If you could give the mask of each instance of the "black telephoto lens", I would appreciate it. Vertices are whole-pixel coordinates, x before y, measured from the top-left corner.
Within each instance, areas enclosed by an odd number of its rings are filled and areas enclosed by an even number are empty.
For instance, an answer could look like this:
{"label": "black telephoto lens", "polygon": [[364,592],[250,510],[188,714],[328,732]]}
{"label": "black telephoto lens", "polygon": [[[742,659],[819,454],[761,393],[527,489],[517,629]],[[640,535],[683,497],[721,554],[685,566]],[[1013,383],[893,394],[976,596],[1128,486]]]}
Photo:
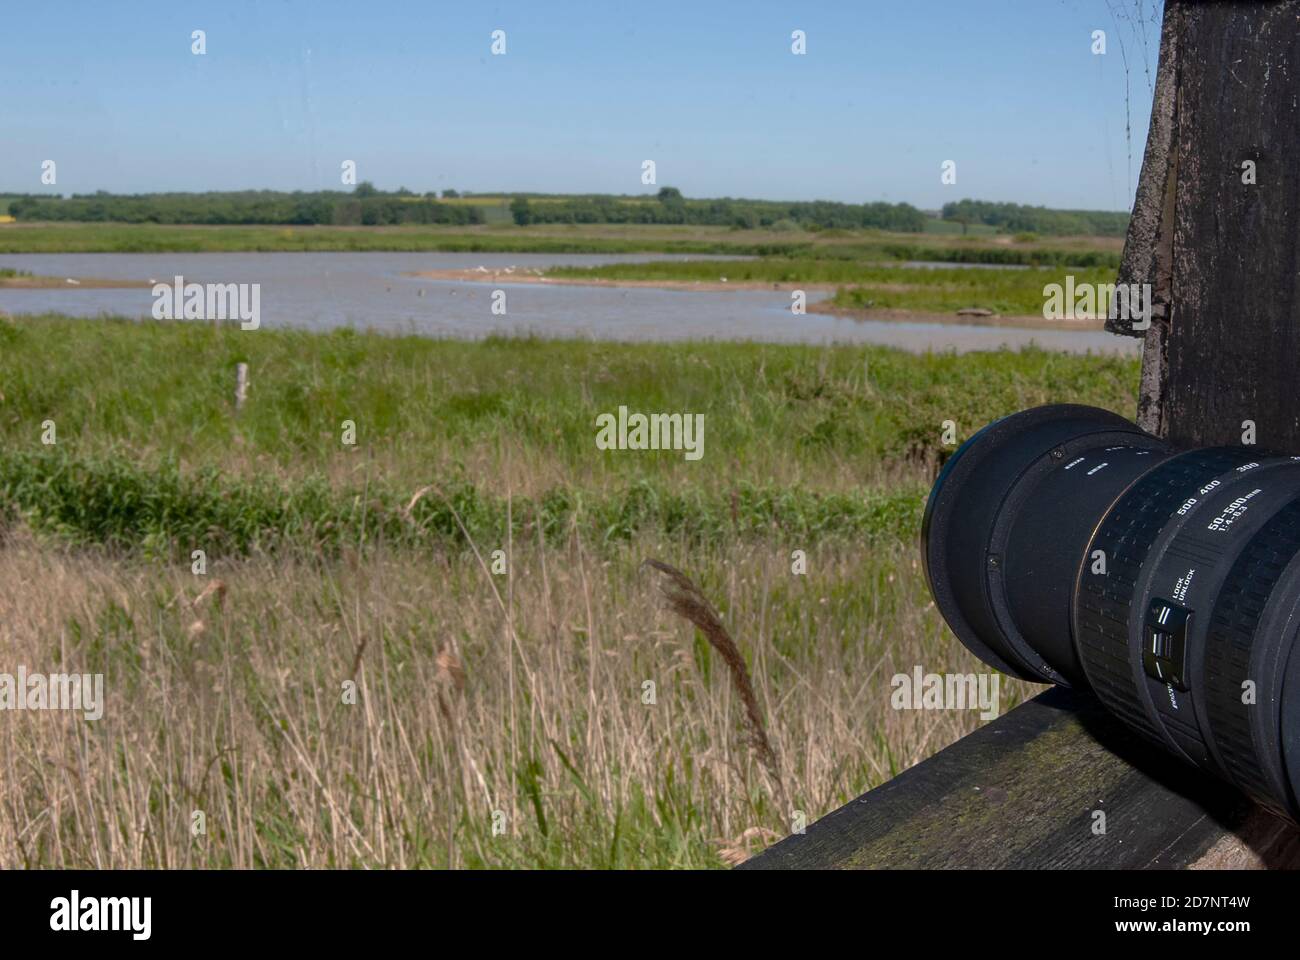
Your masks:
{"label": "black telephoto lens", "polygon": [[937,607],[961,642],[992,667],[1025,679],[1088,689],[1133,729],[1171,753],[1234,784],[1273,812],[1300,823],[1300,652],[1294,652],[1300,624],[1300,457],[1269,455],[1249,447],[1178,450],[1111,412],[1078,405],[1051,405],[1017,413],[982,428],[947,461],[928,499],[922,534],[923,565]]}

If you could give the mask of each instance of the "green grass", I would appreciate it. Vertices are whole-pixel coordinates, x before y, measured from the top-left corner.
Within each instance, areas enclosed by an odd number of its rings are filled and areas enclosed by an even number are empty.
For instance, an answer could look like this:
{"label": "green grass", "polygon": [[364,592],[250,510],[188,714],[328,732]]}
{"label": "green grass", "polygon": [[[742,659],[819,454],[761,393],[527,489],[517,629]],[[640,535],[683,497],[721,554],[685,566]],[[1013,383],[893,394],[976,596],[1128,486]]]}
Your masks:
{"label": "green grass", "polygon": [[360,486],[332,486],[319,477],[284,481],[251,477],[230,480],[211,467],[187,475],[172,461],[145,467],[125,455],[81,458],[53,451],[39,454],[0,453],[0,517],[21,518],[30,529],[75,543],[104,545],[179,559],[197,544],[226,555],[293,549],[336,556],[341,548],[373,547],[458,550],[473,542],[494,542],[505,532],[519,540],[559,540],[575,529],[597,548],[625,543],[646,532],[694,547],[724,541],[760,541],[777,533],[810,545],[836,540],[867,544],[913,538],[918,533],[924,487],[830,494],[789,487],[757,488],[743,481],[728,492],[674,491],[645,479],[615,492],[590,494],[560,486],[539,497],[486,495],[469,480],[453,480],[424,495],[407,511],[412,494],[377,477]]}
{"label": "green grass", "polygon": [[1008,316],[1041,316],[1045,303],[1044,288],[1050,284],[1065,285],[1067,273],[1073,276],[1076,284],[1114,284],[1116,273],[1108,268],[999,270],[965,269],[903,270],[877,267],[863,272],[851,287],[838,290],[832,302],[839,307],[897,309],[921,312],[951,313],[964,308],[983,308]]}
{"label": "green grass", "polygon": [[[147,321],[72,319],[49,315],[0,320],[0,486],[11,506],[41,528],[111,543],[185,541],[210,526],[216,538],[246,550],[282,539],[324,544],[373,539],[422,542],[459,536],[442,500],[426,496],[408,522],[399,512],[416,490],[434,483],[458,504],[472,529],[500,528],[509,502],[519,529],[557,529],[579,518],[594,541],[621,540],[648,529],[691,541],[788,529],[806,537],[907,534],[933,467],[950,450],[941,443],[942,422],[953,419],[962,438],[997,416],[1035,404],[1069,400],[1125,411],[1132,408],[1138,368],[1132,358],[1071,356],[1040,351],[923,355],[867,346],[817,347],[714,343],[658,345],[496,338],[476,343],[336,331],[328,334]],[[691,463],[680,451],[602,451],[595,448],[596,417],[624,406],[635,411],[703,414],[704,458]],[[233,411],[234,366],[249,363],[251,388],[244,411]],[[355,423],[355,445],[343,443],[344,420]],[[54,421],[55,445],[42,444],[46,421]]]}
{"label": "green grass", "polygon": [[[807,476],[828,489],[837,466],[859,475],[887,463],[938,451],[939,423],[953,419],[965,435],[989,419],[1037,403],[1068,400],[1130,410],[1139,367],[1133,358],[1075,356],[1041,351],[917,355],[874,346],[786,346],[745,343],[630,344],[500,337],[471,342],[338,331],[324,334],[125,319],[87,320],[47,315],[0,320],[0,440],[11,453],[39,446],[42,420],[56,420],[59,449],[87,456],[125,449],[147,461],[166,453],[187,466],[215,465],[228,472],[361,472],[371,458],[402,483],[428,482],[435,471],[507,455],[554,476],[592,481],[637,479],[648,473],[692,487]],[[595,417],[622,405],[636,412],[699,412],[706,419],[705,458],[693,464],[673,450],[633,454],[595,449]],[[234,366],[249,363],[251,388],[246,409],[233,416]],[[342,421],[356,422],[356,446],[341,445]],[[508,477],[483,478],[502,490]]]}
{"label": "green grass", "polygon": [[[949,313],[967,307],[983,307],[1005,315],[1041,315],[1044,303],[1043,288],[1050,283],[1065,284],[1066,268],[987,269],[971,268],[915,268],[836,260],[766,258],[752,261],[707,261],[613,264],[590,267],[554,267],[545,271],[552,277],[716,283],[725,275],[729,283],[750,282],[840,284],[850,288],[840,290],[833,301],[837,306],[894,308],[923,312]],[[1114,283],[1115,272],[1105,268],[1069,269],[1077,283]]]}
{"label": "green grass", "polygon": [[765,245],[740,243],[730,244],[682,239],[625,239],[526,233],[514,227],[488,227],[472,233],[464,228],[413,227],[237,226],[214,227],[100,223],[56,223],[27,226],[12,226],[0,231],[0,253],[128,252],[139,253],[186,252],[425,252],[616,253],[654,252],[759,254],[770,248]]}
{"label": "green grass", "polygon": [[919,243],[916,235],[864,230],[793,231],[728,229],[713,227],[589,225],[539,225],[522,228],[511,224],[491,224],[481,227],[173,226],[168,224],[65,223],[8,224],[0,229],[0,253],[171,252],[351,252],[634,253],[648,252],[852,260],[915,260],[1026,265],[1119,266],[1119,245],[1090,238],[1054,238],[1051,243],[1006,245],[986,237],[934,235]]}

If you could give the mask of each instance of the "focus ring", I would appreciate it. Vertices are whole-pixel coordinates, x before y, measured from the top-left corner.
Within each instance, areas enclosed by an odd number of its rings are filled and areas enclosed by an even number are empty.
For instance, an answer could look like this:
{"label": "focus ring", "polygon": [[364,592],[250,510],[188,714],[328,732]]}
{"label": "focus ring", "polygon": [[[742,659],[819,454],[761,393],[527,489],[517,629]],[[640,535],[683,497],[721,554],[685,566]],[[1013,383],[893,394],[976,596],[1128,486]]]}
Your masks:
{"label": "focus ring", "polygon": [[[1293,501],[1271,518],[1248,543],[1228,573],[1214,608],[1207,640],[1204,672],[1209,731],[1226,768],[1224,772],[1258,801],[1286,815],[1286,810],[1271,798],[1275,792],[1260,761],[1251,724],[1250,707],[1242,701],[1243,683],[1250,678],[1250,664],[1260,620],[1273,590],[1288,564],[1300,551],[1300,501]],[[1261,678],[1255,678],[1257,697],[1263,684]]]}
{"label": "focus ring", "polygon": [[[1136,592],[1136,582],[1153,544],[1184,502],[1201,486],[1252,459],[1250,452],[1230,448],[1192,451],[1161,463],[1131,486],[1108,513],[1086,553],[1076,608],[1076,641],[1080,660],[1090,684],[1107,708],[1157,744],[1169,745],[1137,694],[1130,628],[1130,615]],[[1103,550],[1106,573],[1102,575],[1087,574],[1093,553]]]}

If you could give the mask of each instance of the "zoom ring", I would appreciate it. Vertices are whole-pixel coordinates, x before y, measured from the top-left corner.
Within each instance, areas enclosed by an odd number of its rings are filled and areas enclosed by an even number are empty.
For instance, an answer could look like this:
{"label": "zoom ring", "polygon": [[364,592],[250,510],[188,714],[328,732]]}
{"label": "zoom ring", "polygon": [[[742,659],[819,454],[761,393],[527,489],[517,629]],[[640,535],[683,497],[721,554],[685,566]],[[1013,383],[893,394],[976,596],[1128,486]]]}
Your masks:
{"label": "zoom ring", "polygon": [[1250,721],[1252,707],[1244,702],[1244,682],[1252,680],[1258,697],[1265,679],[1250,676],[1250,663],[1259,622],[1271,594],[1286,567],[1300,551],[1300,501],[1293,501],[1267,522],[1248,543],[1229,572],[1213,610],[1205,659],[1206,701],[1210,734],[1218,747],[1227,775],[1258,802],[1286,816],[1286,808],[1273,798],[1275,790],[1262,766]]}
{"label": "zoom ring", "polygon": [[[1152,741],[1168,748],[1168,742],[1139,698],[1132,658],[1129,617],[1136,591],[1136,580],[1153,544],[1189,495],[1214,478],[1253,459],[1249,452],[1232,449],[1212,449],[1189,452],[1162,463],[1131,486],[1108,513],[1087,552],[1076,605],[1076,640],[1079,657],[1090,685],[1106,707]],[[1090,574],[1092,558],[1097,550],[1103,550],[1106,574]]]}

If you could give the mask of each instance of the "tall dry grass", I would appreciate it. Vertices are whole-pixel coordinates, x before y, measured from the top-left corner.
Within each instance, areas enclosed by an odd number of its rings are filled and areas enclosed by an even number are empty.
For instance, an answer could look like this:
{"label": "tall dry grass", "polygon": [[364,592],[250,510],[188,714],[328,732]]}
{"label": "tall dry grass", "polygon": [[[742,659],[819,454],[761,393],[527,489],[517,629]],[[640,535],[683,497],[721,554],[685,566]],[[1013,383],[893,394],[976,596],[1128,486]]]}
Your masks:
{"label": "tall dry grass", "polygon": [[[947,633],[930,604],[912,546],[812,548],[807,576],[791,575],[790,544],[687,550],[670,542],[641,539],[614,554],[592,552],[575,531],[564,542],[508,544],[508,573],[493,575],[486,556],[370,552],[327,563],[304,556],[219,563],[202,578],[183,567],[37,545],[18,532],[0,550],[0,670],[104,672],[107,704],[101,721],[61,712],[0,713],[0,867],[118,867],[715,866],[739,861],[786,832],[800,810],[809,822],[973,729],[975,713],[890,710],[890,676],[912,669],[974,671],[981,668]],[[642,559],[658,557],[688,572],[742,655],[782,788],[777,790],[746,725],[747,710],[718,649],[664,604]],[[1003,710],[1028,689],[1005,683]],[[343,702],[348,682],[356,682],[356,704]]]}

